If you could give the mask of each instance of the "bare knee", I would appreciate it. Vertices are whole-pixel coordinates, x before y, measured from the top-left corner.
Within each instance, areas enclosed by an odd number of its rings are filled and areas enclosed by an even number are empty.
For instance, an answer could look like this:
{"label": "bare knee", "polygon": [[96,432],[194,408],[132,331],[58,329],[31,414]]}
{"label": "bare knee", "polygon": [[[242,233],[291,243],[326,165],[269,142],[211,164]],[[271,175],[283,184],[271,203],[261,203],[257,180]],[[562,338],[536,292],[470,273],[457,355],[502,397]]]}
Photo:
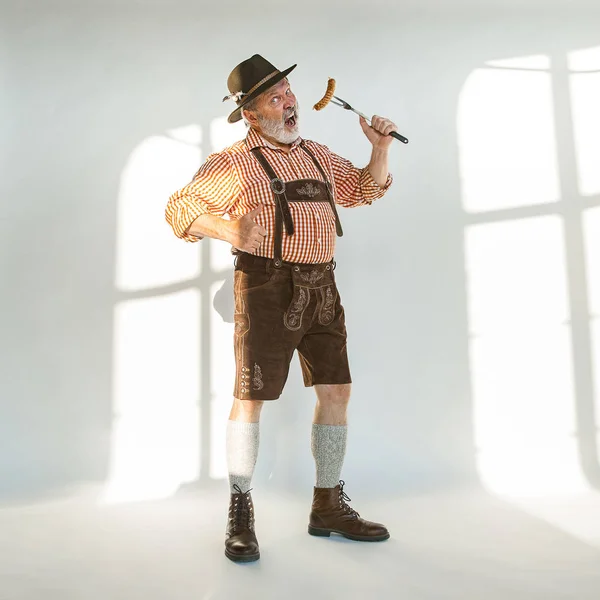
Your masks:
{"label": "bare knee", "polygon": [[232,420],[247,422],[259,422],[261,410],[265,401],[253,400],[242,400],[235,398],[234,399],[229,419]]}
{"label": "bare knee", "polygon": [[351,391],[351,384],[332,384],[324,385],[320,384],[314,386],[319,403],[325,405],[330,405],[343,406],[347,405],[350,399]]}
{"label": "bare knee", "polygon": [[317,402],[315,408],[314,423],[318,424],[337,425],[347,425],[347,408],[350,397],[350,384],[340,384],[338,385],[315,385],[315,389],[317,396]]}

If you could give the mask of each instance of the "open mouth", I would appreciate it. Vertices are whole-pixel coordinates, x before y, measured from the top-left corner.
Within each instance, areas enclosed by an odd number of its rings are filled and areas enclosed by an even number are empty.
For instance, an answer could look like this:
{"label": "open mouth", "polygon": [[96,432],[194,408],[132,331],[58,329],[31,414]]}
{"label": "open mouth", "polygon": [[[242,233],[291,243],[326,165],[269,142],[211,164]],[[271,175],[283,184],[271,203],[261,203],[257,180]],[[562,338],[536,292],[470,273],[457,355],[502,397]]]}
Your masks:
{"label": "open mouth", "polygon": [[296,125],[296,117],[295,115],[291,115],[290,117],[285,120],[285,125],[291,128],[294,128]]}

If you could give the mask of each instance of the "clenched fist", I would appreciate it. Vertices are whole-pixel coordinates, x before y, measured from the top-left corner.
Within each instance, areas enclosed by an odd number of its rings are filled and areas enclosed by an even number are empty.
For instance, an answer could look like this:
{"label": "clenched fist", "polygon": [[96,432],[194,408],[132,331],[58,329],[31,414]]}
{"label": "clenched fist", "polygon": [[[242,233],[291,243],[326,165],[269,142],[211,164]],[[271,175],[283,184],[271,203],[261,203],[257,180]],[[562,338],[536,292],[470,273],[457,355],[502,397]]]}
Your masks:
{"label": "clenched fist", "polygon": [[244,252],[253,253],[259,248],[262,243],[267,232],[265,228],[257,224],[253,219],[262,212],[263,206],[260,206],[241,217],[240,219],[230,222],[228,227],[229,233],[229,242],[236,248]]}
{"label": "clenched fist", "polygon": [[389,119],[374,115],[371,120],[371,125],[369,125],[363,117],[359,117],[359,121],[363,131],[375,149],[387,149],[393,141],[393,138],[389,134],[393,131],[397,131],[397,126]]}

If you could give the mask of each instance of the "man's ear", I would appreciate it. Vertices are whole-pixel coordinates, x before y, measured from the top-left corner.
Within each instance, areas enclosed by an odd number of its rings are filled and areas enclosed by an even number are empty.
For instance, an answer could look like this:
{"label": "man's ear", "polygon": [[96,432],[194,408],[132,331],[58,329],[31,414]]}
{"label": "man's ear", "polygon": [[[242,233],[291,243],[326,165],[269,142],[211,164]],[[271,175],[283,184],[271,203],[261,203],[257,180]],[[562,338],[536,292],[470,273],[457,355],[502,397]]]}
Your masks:
{"label": "man's ear", "polygon": [[259,122],[258,121],[257,117],[254,111],[251,111],[246,109],[242,109],[242,115],[251,125],[255,125]]}

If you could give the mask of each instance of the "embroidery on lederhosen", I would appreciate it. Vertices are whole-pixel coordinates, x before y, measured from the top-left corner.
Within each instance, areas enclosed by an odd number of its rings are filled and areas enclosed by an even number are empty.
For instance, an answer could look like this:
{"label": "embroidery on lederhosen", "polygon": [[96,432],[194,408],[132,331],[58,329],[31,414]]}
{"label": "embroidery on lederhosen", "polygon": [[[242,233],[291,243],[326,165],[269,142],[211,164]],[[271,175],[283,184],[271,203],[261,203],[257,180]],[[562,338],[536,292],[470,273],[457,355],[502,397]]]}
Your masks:
{"label": "embroidery on lederhosen", "polygon": [[250,329],[250,324],[249,315],[242,313],[234,313],[234,335],[239,338],[243,337]]}
{"label": "embroidery on lederhosen", "polygon": [[259,365],[255,363],[254,366],[253,381],[252,379],[253,385],[253,390],[260,390],[264,388],[264,385],[262,371]]}
{"label": "embroidery on lederhosen", "polygon": [[299,276],[303,281],[312,285],[313,285],[324,277],[324,272],[320,272],[316,270],[312,270],[309,275],[309,273],[300,272]]}
{"label": "embroidery on lederhosen", "polygon": [[290,331],[296,331],[301,328],[302,317],[309,303],[309,293],[304,287],[298,287],[294,297],[284,317],[284,324]]}
{"label": "embroidery on lederhosen", "polygon": [[297,193],[302,196],[307,196],[310,198],[321,195],[321,189],[310,182],[308,182],[303,186],[299,188],[295,188]]}
{"label": "embroidery on lederhosen", "polygon": [[319,323],[324,326],[329,325],[333,321],[334,315],[334,310],[335,298],[330,285],[326,287],[319,288],[321,299],[319,313]]}
{"label": "embroidery on lederhosen", "polygon": [[245,305],[242,294],[241,285],[241,275],[236,275],[237,279],[235,289],[234,337],[234,348],[239,369],[238,374],[238,387],[242,395],[249,392],[249,387],[250,369],[244,365],[245,361],[244,352],[244,336],[250,331],[250,320],[249,315],[245,312]]}

